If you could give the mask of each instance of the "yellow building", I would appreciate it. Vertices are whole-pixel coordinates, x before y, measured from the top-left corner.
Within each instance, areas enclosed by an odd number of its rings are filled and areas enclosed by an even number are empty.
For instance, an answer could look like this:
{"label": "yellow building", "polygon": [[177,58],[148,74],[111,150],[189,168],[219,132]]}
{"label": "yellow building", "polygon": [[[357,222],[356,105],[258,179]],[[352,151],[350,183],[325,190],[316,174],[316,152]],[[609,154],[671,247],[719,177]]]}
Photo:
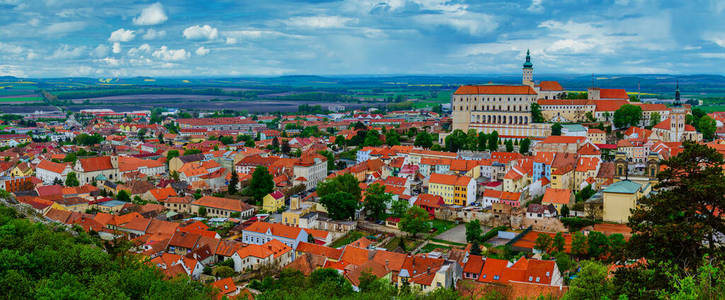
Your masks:
{"label": "yellow building", "polygon": [[430,177],[428,189],[428,193],[435,195],[441,196],[446,204],[466,206],[476,201],[476,188],[475,181],[471,178],[472,177],[433,173]]}
{"label": "yellow building", "polygon": [[282,208],[285,204],[285,199],[284,194],[279,191],[274,192],[267,195],[263,198],[263,209],[267,212],[271,212],[269,213],[275,212]]}
{"label": "yellow building", "polygon": [[314,212],[314,208],[316,207],[316,203],[306,202],[303,203],[299,196],[292,196],[290,199],[290,208],[282,213],[282,224],[290,226],[308,228],[308,224],[303,224],[299,221],[304,218],[302,217],[311,212]]}
{"label": "yellow building", "polygon": [[33,168],[27,163],[20,163],[11,170],[11,176],[16,177],[22,177],[31,176],[34,172]]}
{"label": "yellow building", "polygon": [[587,137],[592,143],[597,144],[606,144],[606,132],[602,130],[595,128],[589,128],[587,132]]}
{"label": "yellow building", "polygon": [[631,214],[630,210],[635,208],[637,205],[637,200],[649,194],[651,187],[649,184],[645,185],[635,182],[626,180],[613,183],[603,190],[603,219],[605,222],[626,223]]}

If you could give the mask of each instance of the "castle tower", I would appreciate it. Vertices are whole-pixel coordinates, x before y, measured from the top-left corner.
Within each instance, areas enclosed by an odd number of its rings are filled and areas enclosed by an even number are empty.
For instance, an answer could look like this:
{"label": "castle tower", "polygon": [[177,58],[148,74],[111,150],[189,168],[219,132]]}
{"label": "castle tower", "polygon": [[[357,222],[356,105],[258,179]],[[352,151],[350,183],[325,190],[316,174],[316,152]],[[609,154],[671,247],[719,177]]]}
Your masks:
{"label": "castle tower", "polygon": [[675,100],[671,108],[670,119],[670,142],[678,142],[682,140],[684,134],[685,122],[687,113],[685,108],[681,106],[680,100],[679,83],[677,83],[675,95]]}
{"label": "castle tower", "polygon": [[524,64],[523,63],[522,74],[522,84],[524,85],[528,85],[534,88],[533,75],[533,64],[531,63],[530,52],[527,48],[526,60]]}

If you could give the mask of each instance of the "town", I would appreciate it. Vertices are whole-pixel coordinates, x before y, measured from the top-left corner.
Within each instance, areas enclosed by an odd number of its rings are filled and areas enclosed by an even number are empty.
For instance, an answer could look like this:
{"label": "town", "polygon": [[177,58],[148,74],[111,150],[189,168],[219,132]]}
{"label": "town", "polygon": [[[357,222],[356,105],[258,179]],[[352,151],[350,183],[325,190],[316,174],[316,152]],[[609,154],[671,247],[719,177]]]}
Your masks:
{"label": "town", "polygon": [[627,90],[593,86],[585,92],[569,91],[556,81],[536,80],[531,55],[527,52],[520,85],[461,85],[447,103],[433,109],[394,110],[383,107],[364,109],[319,109],[320,113],[242,114],[231,112],[190,112],[172,108],[158,108],[148,111],[118,112],[108,109],[88,109],[68,113],[66,120],[42,121],[7,114],[2,116],[0,180],[5,205],[11,205],[40,222],[84,232],[111,245],[125,245],[126,256],[160,271],[168,281],[180,277],[203,283],[224,297],[253,299],[270,288],[269,278],[284,278],[298,272],[309,277],[326,270],[335,270],[354,294],[369,291],[375,279],[418,296],[449,290],[461,297],[492,296],[511,299],[546,297],[558,298],[583,287],[574,283],[590,266],[587,258],[602,266],[609,278],[618,270],[647,262],[619,257],[634,232],[628,225],[643,199],[659,193],[664,163],[698,144],[725,155],[725,113],[705,113],[680,96],[679,86],[674,84],[675,98],[657,103],[647,102]]}

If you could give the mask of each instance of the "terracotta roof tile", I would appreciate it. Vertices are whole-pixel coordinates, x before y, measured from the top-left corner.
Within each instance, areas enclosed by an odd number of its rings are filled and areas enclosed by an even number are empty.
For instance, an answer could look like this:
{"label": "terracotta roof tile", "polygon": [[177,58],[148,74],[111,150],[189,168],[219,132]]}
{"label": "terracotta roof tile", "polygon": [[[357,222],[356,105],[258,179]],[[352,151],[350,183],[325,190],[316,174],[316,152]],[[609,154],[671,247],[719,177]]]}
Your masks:
{"label": "terracotta roof tile", "polygon": [[525,85],[463,85],[456,90],[454,94],[459,95],[535,95],[537,94],[534,89],[529,86]]}

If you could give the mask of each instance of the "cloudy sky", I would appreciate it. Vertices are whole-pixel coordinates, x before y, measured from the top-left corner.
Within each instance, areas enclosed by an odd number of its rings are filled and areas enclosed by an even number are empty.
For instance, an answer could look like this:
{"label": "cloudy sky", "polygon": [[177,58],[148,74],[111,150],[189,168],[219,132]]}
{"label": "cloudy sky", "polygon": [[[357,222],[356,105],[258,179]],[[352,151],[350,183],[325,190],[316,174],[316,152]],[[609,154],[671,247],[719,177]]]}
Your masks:
{"label": "cloudy sky", "polygon": [[315,74],[509,74],[519,72],[526,48],[531,48],[536,73],[624,73],[725,74],[725,0],[650,1],[642,0],[579,1],[572,0],[468,1],[424,0],[343,0],[337,1],[221,0],[127,1],[111,0],[0,0],[0,74],[26,77],[87,76],[93,77],[124,76],[217,76]]}

